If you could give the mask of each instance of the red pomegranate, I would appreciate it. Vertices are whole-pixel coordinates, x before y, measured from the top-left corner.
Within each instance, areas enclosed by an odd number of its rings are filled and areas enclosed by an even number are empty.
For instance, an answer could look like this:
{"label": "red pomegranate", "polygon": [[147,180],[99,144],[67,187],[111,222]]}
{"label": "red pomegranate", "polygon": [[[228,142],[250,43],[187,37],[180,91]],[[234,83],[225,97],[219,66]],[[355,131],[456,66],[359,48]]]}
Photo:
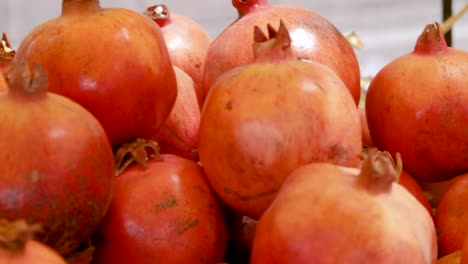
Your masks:
{"label": "red pomegranate", "polygon": [[438,231],[439,242],[439,256],[441,257],[459,250],[461,250],[464,238],[468,235],[468,186],[468,174],[457,176],[457,179],[452,183],[450,187],[442,196],[438,204],[434,220]]}
{"label": "red pomegranate", "polygon": [[189,17],[175,13],[171,13],[166,5],[159,4],[151,6],[147,8],[144,14],[155,21],[160,27],[166,43],[172,63],[188,74],[196,84],[197,90],[197,94],[203,98],[202,81],[203,76],[204,60],[208,49],[212,41],[208,34],[202,26]]}
{"label": "red pomegranate", "polygon": [[398,159],[396,168],[389,153],[374,150],[370,152],[362,169],[356,173],[349,169],[328,163],[311,163],[297,169],[288,177],[274,201],[258,221],[253,243],[251,264],[266,263],[321,263],[424,263],[429,264],[434,263],[437,257],[437,245],[435,228],[431,217],[426,210],[407,190],[395,183],[401,170],[401,159]]}
{"label": "red pomegranate", "polygon": [[193,160],[198,161],[198,149],[197,151],[199,133],[201,101],[197,100],[197,96],[195,86],[196,86],[191,77],[179,68],[174,66],[177,82],[178,89],[176,102],[169,116],[164,124],[152,138],[154,140],[159,143],[160,152],[173,154]]}
{"label": "red pomegranate", "polygon": [[361,91],[360,84],[360,71],[358,62],[353,49],[347,40],[337,28],[325,18],[313,11],[301,7],[284,5],[272,5],[266,0],[232,0],[232,5],[238,10],[239,18],[225,29],[213,42],[209,47],[205,62],[205,67],[203,79],[203,88],[206,95],[218,77],[225,72],[238,66],[252,63],[255,59],[252,49],[254,42],[251,36],[253,28],[257,26],[266,31],[269,23],[277,28],[280,18],[289,30],[292,42],[291,49],[296,57],[316,61],[329,67],[336,72],[349,89],[357,105],[359,101]]}
{"label": "red pomegranate", "polygon": [[387,150],[392,153],[400,152],[404,160],[405,171],[417,179],[429,182],[434,182],[447,180],[468,171],[468,107],[466,103],[468,99],[468,79],[465,74],[468,70],[468,52],[447,47],[440,25],[436,23],[427,26],[419,37],[413,52],[402,56],[389,63],[375,76],[370,84],[366,99],[366,112],[370,134],[375,145],[380,149]]}
{"label": "red pomegranate", "polygon": [[37,238],[64,255],[70,253],[89,238],[103,218],[110,203],[114,176],[114,162],[112,150],[108,139],[100,123],[87,111],[76,103],[62,96],[46,92],[47,80],[45,70],[38,66],[31,72],[27,64],[18,64],[10,71],[9,92],[0,94],[0,123],[4,126],[0,131],[0,158],[4,163],[0,170],[0,215],[8,220],[24,219],[30,223],[40,223],[44,230]]}
{"label": "red pomegranate", "polygon": [[14,62],[26,61],[41,64],[48,72],[50,81],[47,90],[63,95],[79,103],[92,113],[100,121],[109,137],[111,144],[115,147],[139,137],[148,139],[161,127],[168,116],[174,104],[177,91],[174,71],[159,27],[144,15],[127,9],[117,8],[106,9],[100,7],[99,0],[62,0],[62,15],[36,27],[20,44]]}
{"label": "red pomegranate", "polygon": [[[135,157],[144,167],[133,165],[124,170],[116,179],[114,196],[109,211],[97,232],[93,241],[96,248],[93,263],[111,263],[115,264],[124,263],[152,263],[156,262],[168,264],[177,263],[204,263],[209,264],[222,262],[226,251],[227,243],[227,231],[224,216],[219,203],[204,174],[203,169],[193,161],[176,156],[163,154],[159,160],[149,159],[144,155]],[[125,155],[127,151],[146,154],[144,147],[148,146],[155,149],[154,143],[142,141],[138,144],[126,146],[116,156]]]}
{"label": "red pomegranate", "polygon": [[225,73],[216,82],[205,101],[200,127],[199,144],[199,156],[210,182],[221,199],[230,207],[241,214],[257,219],[270,204],[287,175],[299,166],[315,161],[323,161],[348,166],[358,166],[362,147],[359,115],[351,95],[344,84],[336,74],[328,68],[316,62],[297,60],[292,53],[290,39],[285,24],[281,23],[278,32],[269,26],[270,40],[256,26],[255,31],[256,44],[254,48],[256,56],[256,63],[242,66]]}

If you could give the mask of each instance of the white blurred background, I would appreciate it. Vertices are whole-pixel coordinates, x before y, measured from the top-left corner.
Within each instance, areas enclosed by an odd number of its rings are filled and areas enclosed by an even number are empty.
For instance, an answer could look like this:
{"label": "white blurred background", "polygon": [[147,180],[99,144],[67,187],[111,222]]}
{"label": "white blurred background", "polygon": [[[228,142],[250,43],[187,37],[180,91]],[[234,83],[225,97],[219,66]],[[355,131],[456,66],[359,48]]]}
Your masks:
{"label": "white blurred background", "polygon": [[[273,4],[284,4],[301,6],[314,10],[328,19],[339,29],[344,32],[357,31],[366,46],[357,52],[363,76],[373,75],[385,64],[399,56],[412,50],[416,40],[426,24],[436,21],[442,22],[442,0],[394,0],[390,1],[378,0],[329,0],[325,1],[301,0],[269,0]],[[174,0],[170,1],[132,0],[101,0],[101,6],[106,7],[124,7],[141,12],[148,6],[156,4],[167,4],[171,12],[183,14],[192,18],[203,26],[208,32],[212,38],[216,37],[220,32],[236,18],[237,13],[229,0],[215,0],[193,1]],[[22,39],[38,24],[48,19],[56,17],[60,14],[61,6],[61,0],[0,0],[0,32],[5,31],[15,49]],[[453,27],[453,46],[468,52],[468,14]],[[459,10],[466,4],[468,0],[453,0],[453,13]]]}

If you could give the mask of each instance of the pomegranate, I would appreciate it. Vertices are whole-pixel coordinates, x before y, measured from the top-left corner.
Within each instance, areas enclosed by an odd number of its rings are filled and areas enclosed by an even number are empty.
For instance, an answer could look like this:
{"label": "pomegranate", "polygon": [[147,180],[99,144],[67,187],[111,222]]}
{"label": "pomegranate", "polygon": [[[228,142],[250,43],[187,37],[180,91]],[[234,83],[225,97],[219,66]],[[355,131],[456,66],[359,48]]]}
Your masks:
{"label": "pomegranate", "polygon": [[437,257],[436,233],[432,219],[425,208],[404,188],[395,183],[401,171],[401,159],[398,154],[396,167],[389,153],[372,149],[361,170],[345,168],[329,163],[312,163],[298,168],[288,177],[274,201],[258,221],[253,243],[251,263],[298,263],[337,263],[434,263]]}
{"label": "pomegranate", "polygon": [[10,65],[12,60],[15,55],[15,51],[11,46],[5,33],[2,34],[2,38],[0,41],[0,73],[9,65]]}
{"label": "pomegranate", "polygon": [[202,26],[189,17],[179,14],[171,13],[166,5],[159,4],[151,6],[147,8],[144,14],[156,22],[160,26],[172,63],[176,66],[180,68],[190,76],[196,84],[197,90],[197,95],[203,98],[202,81],[203,76],[204,60],[208,49],[212,41],[208,34]]}
{"label": "pomegranate", "polygon": [[103,126],[111,143],[115,147],[139,137],[150,138],[163,124],[174,104],[177,91],[175,76],[166,46],[160,29],[155,23],[143,15],[130,10],[121,8],[111,9],[100,8],[99,0],[62,0],[62,15],[36,27],[20,44],[13,62],[27,61],[41,64],[48,72],[50,81],[47,90],[63,95],[79,103],[96,116]]}
{"label": "pomegranate", "polygon": [[465,74],[468,70],[468,53],[454,48],[447,47],[440,25],[436,23],[427,25],[418,40],[413,52],[402,56],[391,62],[378,72],[370,84],[366,99],[366,111],[370,134],[375,145],[380,149],[385,149],[392,153],[400,152],[404,160],[405,170],[415,178],[429,182],[434,182],[447,180],[468,171],[468,107],[466,103],[468,99],[468,79]]}
{"label": "pomegranate", "polygon": [[163,125],[152,139],[159,143],[161,153],[169,153],[197,161],[198,159],[198,149],[197,151],[200,120],[200,114],[201,102],[197,100],[196,90],[194,87],[196,86],[191,77],[179,68],[174,66],[174,68],[176,75],[178,89],[176,102],[168,118]]}
{"label": "pomegranate", "polygon": [[439,202],[434,219],[438,233],[439,241],[439,256],[441,257],[459,250],[461,251],[463,240],[467,234],[468,226],[468,200],[468,173],[463,175],[458,176],[447,191],[443,194]]}
{"label": "pomegranate", "polygon": [[128,152],[136,154],[130,161],[134,159],[145,167],[133,165],[124,170],[116,180],[114,196],[109,211],[97,232],[93,242],[96,247],[95,256],[92,263],[162,263],[218,263],[223,261],[227,245],[227,230],[224,216],[219,203],[204,174],[203,170],[193,161],[169,154],[160,155],[160,161],[146,157],[145,146],[157,151],[155,143],[144,141],[126,145],[117,153],[117,159],[121,160],[118,156],[126,156]]}
{"label": "pomegranate", "polygon": [[66,264],[65,260],[55,251],[51,248],[33,239],[34,235],[41,230],[40,226],[36,224],[32,225],[27,224],[27,221],[21,220],[9,221],[1,218],[0,223],[0,264]]}
{"label": "pomegranate", "polygon": [[256,61],[252,64],[238,67],[222,75],[215,84],[206,99],[202,113],[199,140],[199,156],[210,182],[221,199],[236,212],[257,219],[270,204],[287,175],[298,166],[315,161],[324,161],[347,166],[358,166],[362,147],[359,115],[351,95],[344,84],[336,74],[327,67],[316,62],[299,60],[293,56],[288,30],[282,22],[277,32],[269,25],[270,40],[261,31],[259,27],[255,27],[255,47]]}
{"label": "pomegranate", "polygon": [[13,220],[22,218],[31,223],[40,223],[45,231],[37,236],[38,240],[52,247],[63,255],[70,253],[89,238],[103,218],[110,203],[113,183],[114,167],[113,153],[108,139],[100,123],[91,114],[78,104],[62,96],[46,92],[47,84],[47,76],[44,69],[38,66],[31,72],[27,64],[18,64],[10,71],[9,92],[0,94],[0,123],[4,126],[0,131],[0,159],[5,163],[0,168],[0,215],[4,218]]}
{"label": "pomegranate", "polygon": [[289,30],[291,39],[291,49],[296,57],[316,61],[329,67],[339,75],[353,96],[356,106],[359,101],[361,91],[360,86],[360,74],[359,65],[354,50],[343,34],[331,23],[327,19],[312,11],[301,7],[282,5],[272,5],[266,0],[232,0],[233,5],[239,13],[239,18],[229,26],[213,41],[208,50],[205,62],[203,81],[203,88],[206,95],[217,78],[225,72],[238,66],[252,63],[255,59],[251,49],[254,42],[250,35],[255,25],[263,30],[267,30],[267,23],[277,27],[280,17]]}

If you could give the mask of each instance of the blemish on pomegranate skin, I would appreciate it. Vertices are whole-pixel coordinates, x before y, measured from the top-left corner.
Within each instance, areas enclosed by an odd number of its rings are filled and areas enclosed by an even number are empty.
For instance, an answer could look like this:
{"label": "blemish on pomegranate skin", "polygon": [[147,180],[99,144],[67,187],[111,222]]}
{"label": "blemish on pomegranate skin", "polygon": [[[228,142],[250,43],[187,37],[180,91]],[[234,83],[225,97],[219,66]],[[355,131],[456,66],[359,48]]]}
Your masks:
{"label": "blemish on pomegranate skin", "polygon": [[167,209],[172,208],[178,206],[178,202],[175,198],[171,197],[165,200],[160,203],[156,204],[155,208],[157,212]]}
{"label": "blemish on pomegranate skin", "polygon": [[225,109],[229,111],[231,111],[233,107],[232,102],[232,100],[231,100],[225,105]]}
{"label": "blemish on pomegranate skin", "polygon": [[193,220],[191,219],[187,220],[189,221],[184,221],[178,224],[178,225],[176,228],[176,232],[179,236],[183,234],[190,229],[191,229],[199,225],[200,223],[198,219]]}

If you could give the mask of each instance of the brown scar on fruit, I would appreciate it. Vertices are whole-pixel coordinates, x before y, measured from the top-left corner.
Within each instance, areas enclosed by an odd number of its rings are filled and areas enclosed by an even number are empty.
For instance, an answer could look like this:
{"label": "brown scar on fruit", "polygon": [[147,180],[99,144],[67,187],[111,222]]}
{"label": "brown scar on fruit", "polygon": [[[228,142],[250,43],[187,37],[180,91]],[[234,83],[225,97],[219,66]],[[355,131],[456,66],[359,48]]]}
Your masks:
{"label": "brown scar on fruit", "polygon": [[166,200],[159,203],[155,206],[157,212],[167,209],[172,208],[178,206],[178,202],[176,198],[171,197],[167,199]]}
{"label": "brown scar on fruit", "polygon": [[226,102],[225,109],[230,111],[231,109],[232,111],[233,105],[232,104],[232,100],[230,100],[227,104]]}
{"label": "brown scar on fruit", "polygon": [[177,235],[179,235],[179,236],[183,234],[189,230],[199,225],[200,223],[198,219],[192,220],[193,219],[188,219],[190,220],[183,221],[178,224],[175,231],[176,231]]}

